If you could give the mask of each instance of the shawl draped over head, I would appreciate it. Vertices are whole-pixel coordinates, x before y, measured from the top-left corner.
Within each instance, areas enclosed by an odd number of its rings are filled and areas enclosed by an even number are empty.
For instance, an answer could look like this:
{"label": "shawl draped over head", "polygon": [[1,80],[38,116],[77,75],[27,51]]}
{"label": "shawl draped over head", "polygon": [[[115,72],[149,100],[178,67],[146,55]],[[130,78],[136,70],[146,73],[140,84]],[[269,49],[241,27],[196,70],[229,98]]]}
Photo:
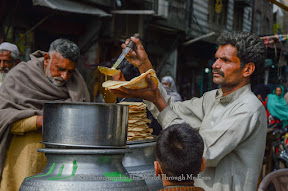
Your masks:
{"label": "shawl draped over head", "polygon": [[37,51],[30,55],[31,60],[27,62],[22,62],[15,66],[7,75],[0,89],[0,180],[2,172],[7,148],[9,144],[9,136],[12,124],[13,123],[21,119],[27,118],[36,115],[43,115],[42,111],[44,106],[44,101],[69,101],[88,102],[90,101],[90,97],[87,86],[80,73],[76,69],[72,76],[64,86],[58,87],[52,84],[44,73],[44,60],[43,56],[45,52]]}
{"label": "shawl draped over head", "polygon": [[177,93],[177,89],[174,81],[172,77],[170,76],[166,76],[161,79],[161,83],[165,82],[170,84],[170,87],[169,87],[165,85],[162,86],[165,88],[165,89],[168,95],[172,97],[173,101],[182,101],[182,99],[178,92]]}
{"label": "shawl draped over head", "polygon": [[[284,94],[284,90],[283,86],[276,86],[276,87],[273,91],[273,94],[268,94],[267,104],[267,108],[271,115],[278,118],[279,119],[281,119],[283,123],[283,126],[286,126],[288,121],[288,107],[286,102],[283,96]],[[277,87],[279,87],[282,89],[282,92],[280,96],[276,95],[275,92],[275,91]]]}

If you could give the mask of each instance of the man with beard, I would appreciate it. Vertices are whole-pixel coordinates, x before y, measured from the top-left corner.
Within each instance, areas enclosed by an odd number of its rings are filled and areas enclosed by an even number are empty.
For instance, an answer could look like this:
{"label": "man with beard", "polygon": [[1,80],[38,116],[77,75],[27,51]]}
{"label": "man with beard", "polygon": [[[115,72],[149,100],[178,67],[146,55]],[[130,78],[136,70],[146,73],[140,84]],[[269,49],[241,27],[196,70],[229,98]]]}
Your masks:
{"label": "man with beard", "polygon": [[76,64],[80,56],[80,52],[78,46],[74,43],[65,39],[58,39],[51,43],[48,53],[39,50],[30,55],[31,61],[18,63],[7,76],[0,89],[0,168],[2,175],[0,186],[0,191],[14,191],[18,190],[24,178],[38,173],[42,171],[46,164],[46,159],[44,153],[38,153],[36,149],[45,147],[39,142],[43,140],[41,131],[43,119],[42,113],[44,101],[75,101],[82,102],[90,100],[88,89],[81,75],[76,69]]}
{"label": "man with beard", "polygon": [[[257,182],[262,164],[264,154],[267,126],[265,109],[261,103],[251,90],[250,84],[254,75],[264,66],[266,54],[266,48],[263,41],[256,35],[245,32],[223,32],[217,40],[219,47],[215,55],[216,60],[212,66],[213,70],[213,82],[221,86],[221,88],[207,92],[200,98],[195,98],[182,102],[175,102],[167,95],[165,90],[160,84],[158,88],[148,75],[146,79],[149,86],[145,89],[134,90],[121,87],[117,90],[110,90],[120,97],[127,97],[131,96],[145,99],[148,108],[153,114],[164,128],[172,124],[187,123],[198,130],[204,141],[204,154],[203,156],[206,160],[206,168],[195,181],[195,186],[201,187],[207,191],[240,191],[242,190],[249,191],[257,189]],[[142,74],[153,67],[139,39],[131,37],[131,39],[137,46],[135,50],[131,51],[127,54],[126,59],[137,67]],[[124,49],[128,43],[128,40],[122,46]]]}
{"label": "man with beard", "polygon": [[19,57],[19,51],[16,45],[6,42],[4,42],[0,44],[0,87],[2,83],[7,74],[11,69],[13,67],[17,64],[18,64],[20,60]]}

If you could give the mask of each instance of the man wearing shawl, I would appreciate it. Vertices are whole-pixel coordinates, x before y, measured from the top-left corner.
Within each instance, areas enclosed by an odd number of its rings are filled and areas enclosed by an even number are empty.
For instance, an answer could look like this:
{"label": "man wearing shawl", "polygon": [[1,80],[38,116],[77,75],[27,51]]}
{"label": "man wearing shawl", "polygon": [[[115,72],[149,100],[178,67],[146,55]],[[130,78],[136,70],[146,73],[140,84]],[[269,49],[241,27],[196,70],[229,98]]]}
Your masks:
{"label": "man wearing shawl", "polygon": [[0,87],[2,83],[7,74],[15,65],[19,63],[20,59],[19,58],[19,51],[17,46],[8,42],[4,42],[0,44]]}
{"label": "man wearing shawl", "polygon": [[81,75],[75,68],[80,55],[79,47],[74,43],[65,39],[58,39],[51,43],[48,53],[40,51],[37,51],[30,55],[31,60],[27,62],[21,62],[9,72],[0,88],[0,168],[1,177],[0,188],[1,191],[17,191],[25,177],[31,176],[42,171],[46,164],[46,159],[44,153],[38,153],[37,149],[44,146],[39,142],[43,140],[41,131],[43,118],[43,101],[52,101],[56,100],[63,101],[80,101],[78,102],[90,101],[90,98],[87,87]]}
{"label": "man wearing shawl", "polygon": [[172,77],[170,76],[164,76],[161,81],[161,82],[167,93],[167,95],[171,96],[171,97],[175,103],[177,101],[182,101],[182,99],[178,92],[177,91],[175,83]]}
{"label": "man wearing shawl", "polygon": [[288,126],[288,107],[286,102],[283,96],[284,96],[284,90],[283,86],[279,85],[273,90],[273,94],[268,94],[267,99],[267,108],[269,112],[272,117],[276,117],[281,120],[282,120],[283,126],[284,128],[287,124]]}

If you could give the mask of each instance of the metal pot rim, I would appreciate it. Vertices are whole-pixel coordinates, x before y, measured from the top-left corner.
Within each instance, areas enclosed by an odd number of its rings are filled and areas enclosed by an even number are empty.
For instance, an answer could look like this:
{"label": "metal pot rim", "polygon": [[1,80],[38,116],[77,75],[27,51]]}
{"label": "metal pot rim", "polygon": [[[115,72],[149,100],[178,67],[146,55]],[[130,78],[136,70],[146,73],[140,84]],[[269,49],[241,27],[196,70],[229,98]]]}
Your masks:
{"label": "metal pot rim", "polygon": [[69,148],[73,148],[78,149],[76,148],[87,149],[124,149],[128,147],[129,146],[123,145],[125,146],[108,146],[92,145],[82,145],[68,144],[58,143],[46,142],[42,141],[40,142],[44,144],[44,145],[49,147],[50,146],[61,148],[64,148],[62,149],[69,147]]}
{"label": "metal pot rim", "polygon": [[123,104],[111,103],[105,103],[89,102],[80,102],[64,101],[40,101],[43,102],[45,104],[56,104],[71,105],[96,105],[111,106],[122,106],[126,107],[130,105],[127,105]]}
{"label": "metal pot rim", "polygon": [[78,155],[95,154],[105,154],[109,155],[114,154],[120,154],[131,153],[132,151],[132,150],[128,148],[124,149],[63,149],[45,148],[40,148],[36,150],[39,152],[41,152],[55,154],[69,154],[74,155],[74,154]]}

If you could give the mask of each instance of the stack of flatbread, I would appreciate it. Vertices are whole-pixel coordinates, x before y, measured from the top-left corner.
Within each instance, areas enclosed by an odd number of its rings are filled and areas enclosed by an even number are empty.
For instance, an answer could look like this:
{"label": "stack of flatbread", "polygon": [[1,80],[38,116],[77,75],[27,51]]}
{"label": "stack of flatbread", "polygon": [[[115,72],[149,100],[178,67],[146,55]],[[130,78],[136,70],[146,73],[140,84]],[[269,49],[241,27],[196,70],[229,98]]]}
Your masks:
{"label": "stack of flatbread", "polygon": [[153,139],[153,137],[151,135],[153,131],[154,130],[147,125],[148,124],[152,122],[147,118],[146,107],[146,105],[142,102],[122,102],[118,104],[122,104],[129,105],[129,111],[128,128],[127,141],[132,141],[148,139]]}
{"label": "stack of flatbread", "polygon": [[153,69],[149,69],[149,70],[144,73],[143,73],[139,76],[134,78],[129,81],[113,81],[109,80],[103,83],[102,85],[103,87],[109,89],[107,90],[113,89],[117,89],[122,86],[123,87],[130,89],[142,89],[147,87],[148,85],[145,78],[149,73],[153,82],[157,84],[158,87],[158,80],[155,72]]}

